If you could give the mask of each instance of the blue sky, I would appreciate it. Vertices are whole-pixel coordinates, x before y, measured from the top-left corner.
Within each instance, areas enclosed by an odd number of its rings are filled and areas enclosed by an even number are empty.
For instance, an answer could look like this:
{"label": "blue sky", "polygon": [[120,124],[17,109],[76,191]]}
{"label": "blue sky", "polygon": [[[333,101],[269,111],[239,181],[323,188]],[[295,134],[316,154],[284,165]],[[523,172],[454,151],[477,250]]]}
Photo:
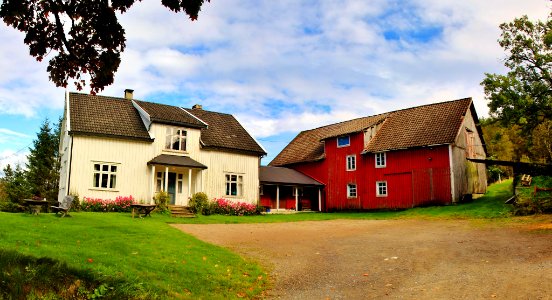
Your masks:
{"label": "blue sky", "polygon": [[[486,116],[488,111],[480,84],[485,72],[505,72],[502,61],[506,55],[496,42],[500,35],[498,24],[526,14],[532,19],[545,19],[551,10],[551,3],[545,0],[467,1],[439,0],[378,1],[346,0],[280,0],[214,0],[204,5],[198,21],[192,22],[183,14],[175,14],[162,7],[159,0],[145,0],[134,5],[120,20],[127,33],[127,47],[113,85],[100,94],[123,97],[124,88],[132,88],[137,99],[187,107],[200,102],[205,109],[234,114],[269,152],[262,164],[267,164],[299,131],[354,118],[412,106],[473,96],[479,116]],[[62,113],[65,90],[50,84],[46,70],[47,62],[37,62],[29,56],[21,33],[0,24],[0,166],[23,161],[43,119],[56,120]]]}

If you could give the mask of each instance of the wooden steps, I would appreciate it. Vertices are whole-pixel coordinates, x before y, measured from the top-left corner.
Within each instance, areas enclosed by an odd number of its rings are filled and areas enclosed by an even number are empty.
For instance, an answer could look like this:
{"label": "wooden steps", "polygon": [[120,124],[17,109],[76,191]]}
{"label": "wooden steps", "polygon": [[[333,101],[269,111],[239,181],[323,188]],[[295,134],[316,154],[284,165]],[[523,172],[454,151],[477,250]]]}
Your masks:
{"label": "wooden steps", "polygon": [[171,212],[171,216],[173,217],[192,218],[196,217],[194,213],[191,212],[188,208],[189,207],[174,205],[169,205],[168,207]]}

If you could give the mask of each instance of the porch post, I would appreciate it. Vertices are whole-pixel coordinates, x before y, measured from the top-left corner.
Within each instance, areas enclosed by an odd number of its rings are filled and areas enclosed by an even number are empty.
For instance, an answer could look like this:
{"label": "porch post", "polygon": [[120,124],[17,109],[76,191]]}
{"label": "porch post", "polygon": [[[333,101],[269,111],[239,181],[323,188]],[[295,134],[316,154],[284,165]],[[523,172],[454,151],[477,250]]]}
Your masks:
{"label": "porch post", "polygon": [[296,185],[295,190],[295,204],[296,204],[295,206],[297,212],[298,210],[298,188]]}
{"label": "porch post", "polygon": [[191,190],[192,174],[192,170],[193,169],[189,168],[188,175],[188,198],[191,198]]}
{"label": "porch post", "polygon": [[167,165],[165,168],[164,188],[164,191],[167,192],[168,192],[168,174],[169,168]]}
{"label": "porch post", "polygon": [[276,192],[276,196],[277,204],[276,209],[279,210],[279,205],[280,207],[279,200],[279,185],[275,186],[277,187]]}
{"label": "porch post", "polygon": [[320,211],[322,211],[321,204],[321,188],[319,188],[318,194],[319,210]]}
{"label": "porch post", "polygon": [[[155,183],[156,179],[155,166],[153,165],[151,165],[151,176],[150,189],[150,193],[153,198],[155,195]],[[147,202],[151,203],[152,199],[148,199],[150,200]]]}

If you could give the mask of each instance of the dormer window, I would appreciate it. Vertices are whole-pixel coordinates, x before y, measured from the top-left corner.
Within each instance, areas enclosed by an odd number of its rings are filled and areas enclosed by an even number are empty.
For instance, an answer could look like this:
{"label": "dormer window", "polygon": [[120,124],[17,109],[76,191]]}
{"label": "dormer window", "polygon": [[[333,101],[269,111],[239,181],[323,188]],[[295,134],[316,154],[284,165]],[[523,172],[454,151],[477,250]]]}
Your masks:
{"label": "dormer window", "polygon": [[337,138],[337,147],[345,147],[350,146],[350,136],[342,136]]}
{"label": "dormer window", "polygon": [[186,151],[186,146],[187,132],[184,128],[168,127],[166,129],[166,134],[165,149],[171,150],[182,151]]}

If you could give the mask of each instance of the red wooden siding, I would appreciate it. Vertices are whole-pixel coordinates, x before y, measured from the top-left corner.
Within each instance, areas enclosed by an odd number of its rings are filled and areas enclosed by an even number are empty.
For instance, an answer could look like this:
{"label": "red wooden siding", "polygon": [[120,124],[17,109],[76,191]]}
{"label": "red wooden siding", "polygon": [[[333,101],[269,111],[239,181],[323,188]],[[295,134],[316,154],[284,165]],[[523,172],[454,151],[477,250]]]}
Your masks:
{"label": "red wooden siding", "polygon": [[[451,204],[450,171],[448,145],[399,150],[386,152],[386,168],[375,168],[375,157],[373,153],[361,155],[364,144],[364,138],[362,133],[352,134],[350,146],[337,148],[337,138],[325,140],[325,159],[315,162],[294,165],[291,167],[326,184],[323,205],[324,211],[355,209],[376,209],[387,208],[394,209],[433,204]],[[386,181],[388,193],[387,197],[376,197],[376,181]],[[356,171],[346,171],[346,156],[356,153]],[[357,198],[347,198],[347,186],[350,182],[357,185]]]}

